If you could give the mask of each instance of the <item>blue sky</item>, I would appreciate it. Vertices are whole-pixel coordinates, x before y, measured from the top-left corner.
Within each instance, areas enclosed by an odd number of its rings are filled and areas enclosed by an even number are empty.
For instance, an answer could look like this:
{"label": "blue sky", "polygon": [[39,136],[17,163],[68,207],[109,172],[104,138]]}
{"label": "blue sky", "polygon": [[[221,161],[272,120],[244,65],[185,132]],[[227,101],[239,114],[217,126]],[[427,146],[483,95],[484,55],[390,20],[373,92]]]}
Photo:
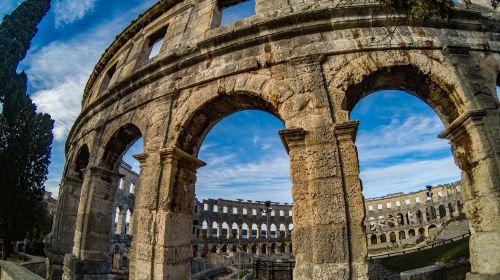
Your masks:
{"label": "blue sky", "polygon": [[[18,69],[27,71],[29,82],[29,92],[40,111],[50,113],[55,121],[53,152],[46,189],[56,194],[64,164],[64,145],[68,132],[80,110],[83,89],[92,69],[105,49],[119,32],[141,13],[154,4],[157,0],[53,0],[52,8],[40,24],[38,33],[26,58]],[[364,99],[355,109],[351,118],[362,121],[357,141],[360,155],[361,173],[365,188],[365,196],[372,197],[400,191],[412,191],[429,184],[450,182],[459,178],[459,172],[454,164],[448,143],[435,137],[444,127],[432,110],[415,97],[399,92],[379,92]],[[220,197],[231,199],[241,198],[256,200],[270,199],[274,201],[291,202],[288,157],[276,132],[284,127],[282,122],[271,115],[256,111],[245,111],[229,116],[214,127],[204,142],[199,157],[209,164],[198,172],[197,194],[199,198]],[[254,13],[254,2],[250,1],[242,5],[229,8],[223,13],[223,24]],[[22,1],[16,0],[0,0],[0,18],[14,9]],[[138,168],[131,155],[142,151],[142,142],[138,141],[123,158]]]}

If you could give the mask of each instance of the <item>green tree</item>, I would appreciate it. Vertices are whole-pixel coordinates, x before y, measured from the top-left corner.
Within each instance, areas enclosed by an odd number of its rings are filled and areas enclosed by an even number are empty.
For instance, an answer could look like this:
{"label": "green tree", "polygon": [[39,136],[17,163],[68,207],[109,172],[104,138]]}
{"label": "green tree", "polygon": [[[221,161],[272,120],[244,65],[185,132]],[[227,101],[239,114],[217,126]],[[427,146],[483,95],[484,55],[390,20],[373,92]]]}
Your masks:
{"label": "green tree", "polygon": [[26,0],[15,9],[11,15],[6,15],[0,25],[0,101],[3,105],[3,109],[0,115],[0,237],[4,244],[4,258],[8,257],[11,241],[23,239],[31,229],[44,220],[39,218],[39,211],[43,196],[45,182],[50,161],[53,121],[48,114],[37,113],[35,105],[27,94],[27,78],[25,73],[16,73],[19,62],[25,57],[33,38],[37,31],[37,26],[50,7],[50,0]]}

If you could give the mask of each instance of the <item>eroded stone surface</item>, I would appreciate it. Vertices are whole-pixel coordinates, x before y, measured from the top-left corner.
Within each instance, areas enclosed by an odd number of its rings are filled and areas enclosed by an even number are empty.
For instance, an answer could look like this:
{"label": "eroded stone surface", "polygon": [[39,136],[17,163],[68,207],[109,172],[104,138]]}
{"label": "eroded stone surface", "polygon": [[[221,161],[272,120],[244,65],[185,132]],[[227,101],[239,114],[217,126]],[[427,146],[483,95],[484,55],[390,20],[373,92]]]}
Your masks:
{"label": "eroded stone surface", "polygon": [[[70,253],[63,271],[66,279],[97,279],[107,273],[99,263],[107,253],[114,191],[111,186],[116,179],[120,156],[133,141],[142,135],[144,142],[144,154],[140,155],[142,188],[137,192],[133,234],[138,238],[132,243],[130,279],[188,279],[189,235],[197,168],[203,165],[196,157],[204,137],[215,123],[234,112],[247,109],[260,109],[274,114],[284,122],[288,133],[283,134],[290,156],[295,229],[292,240],[297,259],[294,279],[366,279],[364,255],[365,242],[361,242],[363,205],[354,137],[336,133],[335,127],[349,125],[349,113],[361,98],[379,89],[395,88],[405,90],[419,97],[433,108],[447,127],[440,136],[450,141],[456,162],[462,171],[465,211],[470,221],[472,232],[471,253],[472,275],[491,275],[499,273],[498,243],[500,208],[500,148],[499,101],[495,93],[496,78],[500,70],[500,26],[497,13],[490,11],[457,10],[445,19],[386,28],[394,19],[364,0],[346,9],[344,1],[300,1],[256,0],[257,15],[219,28],[220,9],[215,0],[159,1],[121,34],[106,51],[93,72],[85,89],[82,111],[70,133],[66,147],[67,163],[61,186],[60,199],[69,202],[58,209],[52,240],[54,251],[53,267],[60,267],[61,256]],[[161,53],[149,61],[149,40],[167,27]]]}

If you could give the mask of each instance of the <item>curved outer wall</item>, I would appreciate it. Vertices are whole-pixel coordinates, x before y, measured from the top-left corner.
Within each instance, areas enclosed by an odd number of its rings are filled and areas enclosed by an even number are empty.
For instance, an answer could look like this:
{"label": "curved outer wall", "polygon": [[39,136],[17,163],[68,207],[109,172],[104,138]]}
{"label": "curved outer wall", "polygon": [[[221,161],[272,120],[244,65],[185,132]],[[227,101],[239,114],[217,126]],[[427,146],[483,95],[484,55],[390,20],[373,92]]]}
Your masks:
{"label": "curved outer wall", "polygon": [[[130,270],[130,279],[189,279],[191,217],[197,168],[205,164],[197,159],[199,146],[211,127],[227,115],[244,109],[260,109],[275,114],[285,123],[286,130],[279,133],[290,156],[294,206],[293,211],[294,229],[291,239],[297,262],[294,272],[294,279],[367,279],[363,199],[355,143],[358,122],[349,120],[349,113],[361,98],[378,89],[402,89],[419,97],[436,111],[446,127],[440,137],[449,139],[457,165],[461,168],[465,211],[471,226],[471,272],[468,279],[480,279],[500,272],[500,226],[500,159],[499,102],[495,92],[496,77],[500,71],[500,26],[497,13],[491,11],[455,10],[447,20],[409,21],[405,15],[388,14],[364,0],[342,7],[343,1],[256,0],[256,16],[220,27],[220,7],[236,1],[195,0],[173,1],[166,0],[158,3],[129,26],[104,53],[91,76],[85,90],[82,111],[72,129],[66,146],[67,162],[60,193],[62,199],[50,240],[49,273],[51,278],[77,279],[106,278],[111,269],[107,264],[111,223],[120,156],[136,138],[143,136],[145,153],[136,156],[141,162],[141,189],[136,196]],[[85,144],[90,152],[86,168],[78,175],[75,162]],[[158,37],[164,38],[161,54],[148,60],[149,50]],[[385,27],[396,23],[396,30]]]}

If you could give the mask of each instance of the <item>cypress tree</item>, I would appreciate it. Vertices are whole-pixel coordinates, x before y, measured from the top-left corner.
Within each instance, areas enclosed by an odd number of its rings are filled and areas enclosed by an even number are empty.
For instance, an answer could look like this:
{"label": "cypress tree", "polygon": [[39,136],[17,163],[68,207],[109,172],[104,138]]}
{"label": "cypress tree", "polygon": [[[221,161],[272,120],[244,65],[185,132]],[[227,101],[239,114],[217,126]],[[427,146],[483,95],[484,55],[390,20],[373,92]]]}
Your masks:
{"label": "cypress tree", "polygon": [[37,227],[38,219],[44,191],[44,183],[47,178],[48,166],[50,161],[53,121],[48,114],[37,113],[35,105],[27,94],[27,78],[25,72],[17,73],[17,68],[20,62],[24,58],[37,31],[37,26],[50,8],[50,0],[26,0],[15,9],[11,15],[6,15],[0,25],[0,101],[3,105],[3,109],[0,115],[0,237],[3,241],[4,258],[8,257],[11,241],[24,239],[29,232]]}

